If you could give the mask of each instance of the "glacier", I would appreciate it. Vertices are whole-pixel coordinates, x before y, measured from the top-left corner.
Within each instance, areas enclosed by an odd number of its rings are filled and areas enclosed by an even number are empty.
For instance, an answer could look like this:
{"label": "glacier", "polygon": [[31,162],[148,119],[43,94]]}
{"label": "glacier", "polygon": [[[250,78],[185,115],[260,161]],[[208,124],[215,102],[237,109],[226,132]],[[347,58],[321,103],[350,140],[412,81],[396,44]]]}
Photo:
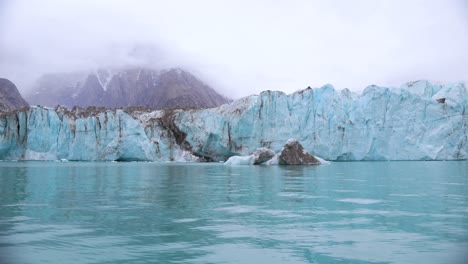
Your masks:
{"label": "glacier", "polygon": [[468,105],[468,93],[464,83],[436,84],[424,80],[405,84],[397,88],[370,85],[359,94],[346,89],[339,91],[328,85],[313,89],[309,88],[288,95],[278,91],[266,91],[212,109],[174,109],[153,111],[144,109],[62,108],[32,107],[0,114],[0,160],[56,160],[103,161],[224,161],[233,156],[250,156],[256,149],[264,147],[278,153],[289,138],[296,138],[310,154],[329,160],[451,160],[468,159],[468,114],[465,110]]}

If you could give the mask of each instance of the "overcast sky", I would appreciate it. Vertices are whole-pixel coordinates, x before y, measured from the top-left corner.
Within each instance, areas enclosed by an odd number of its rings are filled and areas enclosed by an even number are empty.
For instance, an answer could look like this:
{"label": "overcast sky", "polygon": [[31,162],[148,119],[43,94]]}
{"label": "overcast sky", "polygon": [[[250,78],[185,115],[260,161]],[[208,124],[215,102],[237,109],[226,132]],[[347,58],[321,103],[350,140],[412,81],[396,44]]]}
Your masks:
{"label": "overcast sky", "polygon": [[105,66],[147,65],[160,68],[178,66],[189,70],[216,89],[228,96],[236,98],[268,90],[282,90],[288,93],[311,86],[317,87],[330,83],[339,89],[361,90],[371,84],[398,86],[405,82],[421,79],[443,82],[468,81],[468,0],[382,0],[335,0],[251,0],[223,1],[196,0],[163,0],[159,1],[103,0],[0,0],[0,76],[12,79],[23,92],[41,73],[79,71]]}

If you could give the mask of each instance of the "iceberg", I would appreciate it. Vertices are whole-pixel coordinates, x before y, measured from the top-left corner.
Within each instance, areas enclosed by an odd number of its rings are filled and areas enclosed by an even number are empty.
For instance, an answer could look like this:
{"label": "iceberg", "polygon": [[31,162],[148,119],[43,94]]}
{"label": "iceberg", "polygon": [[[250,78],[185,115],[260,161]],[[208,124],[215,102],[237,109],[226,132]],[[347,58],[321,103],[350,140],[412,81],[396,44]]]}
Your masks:
{"label": "iceberg", "polygon": [[176,109],[155,111],[142,109],[119,109],[113,110],[93,107],[85,109],[78,108],[68,109],[60,107],[53,108],[33,107],[0,114],[0,160],[45,160],[94,161],[98,160],[121,161],[225,161],[234,156],[250,156],[257,148],[267,148],[278,153],[289,138],[296,138],[307,151],[326,160],[451,160],[468,159],[468,93],[464,83],[443,84],[433,84],[425,80],[405,84],[398,88],[383,87],[372,85],[359,94],[346,89],[339,91],[328,85],[314,89],[308,88],[289,95],[276,91],[267,91],[240,99],[216,108],[186,110]]}
{"label": "iceberg", "polygon": [[321,164],[321,161],[306,151],[299,142],[295,139],[290,138],[286,143],[280,153],[276,154],[271,150],[264,148],[260,148],[255,151],[252,155],[248,156],[234,156],[229,158],[224,164],[227,165],[258,165],[262,164],[271,165],[317,165]]}
{"label": "iceberg", "polygon": [[248,155],[250,156],[232,156],[223,164],[228,166],[245,165],[253,165],[254,163],[254,159],[252,155]]}
{"label": "iceberg", "polygon": [[275,157],[275,153],[273,151],[266,148],[258,148],[252,155],[246,156],[233,156],[228,159],[224,164],[227,165],[258,165],[263,164]]}

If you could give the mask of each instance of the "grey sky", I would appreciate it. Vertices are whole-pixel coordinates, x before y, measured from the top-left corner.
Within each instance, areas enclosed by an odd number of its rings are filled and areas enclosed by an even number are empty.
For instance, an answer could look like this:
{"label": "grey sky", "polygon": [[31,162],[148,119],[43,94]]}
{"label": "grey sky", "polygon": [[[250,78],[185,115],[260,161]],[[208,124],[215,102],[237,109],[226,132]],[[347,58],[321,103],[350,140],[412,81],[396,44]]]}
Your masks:
{"label": "grey sky", "polygon": [[316,87],[329,83],[340,89],[347,87],[358,91],[371,84],[398,86],[404,82],[422,79],[445,82],[468,81],[468,2],[463,0],[381,0],[328,1],[298,0],[213,1],[207,0],[188,1],[74,0],[0,0],[0,76],[10,78],[24,91],[37,76],[43,73],[84,70],[104,66],[147,65],[155,67],[179,66],[186,68],[223,93],[235,98],[267,90],[282,90],[289,93],[309,86]]}

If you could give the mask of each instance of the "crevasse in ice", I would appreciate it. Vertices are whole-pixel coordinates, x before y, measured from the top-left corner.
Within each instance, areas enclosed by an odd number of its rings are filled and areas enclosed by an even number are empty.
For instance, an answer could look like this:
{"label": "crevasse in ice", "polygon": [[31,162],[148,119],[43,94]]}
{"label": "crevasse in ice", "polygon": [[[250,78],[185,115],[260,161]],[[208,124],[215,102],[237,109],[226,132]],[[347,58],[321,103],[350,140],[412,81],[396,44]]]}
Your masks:
{"label": "crevasse in ice", "polygon": [[288,95],[282,92],[265,91],[260,94],[243,98],[216,108],[200,110],[172,110],[147,112],[143,111],[103,110],[97,111],[54,109],[37,107],[5,114],[0,119],[0,159],[7,160],[27,159],[52,160],[56,159],[79,160],[111,160],[130,161],[134,160],[223,161],[234,155],[246,156],[252,154],[257,148],[266,147],[278,153],[289,138],[296,138],[308,152],[328,160],[451,160],[468,158],[468,115],[465,111],[468,106],[468,94],[464,83],[442,85],[420,81],[393,88],[369,86],[360,95],[347,90],[337,91],[330,84],[314,89],[307,89]]}

